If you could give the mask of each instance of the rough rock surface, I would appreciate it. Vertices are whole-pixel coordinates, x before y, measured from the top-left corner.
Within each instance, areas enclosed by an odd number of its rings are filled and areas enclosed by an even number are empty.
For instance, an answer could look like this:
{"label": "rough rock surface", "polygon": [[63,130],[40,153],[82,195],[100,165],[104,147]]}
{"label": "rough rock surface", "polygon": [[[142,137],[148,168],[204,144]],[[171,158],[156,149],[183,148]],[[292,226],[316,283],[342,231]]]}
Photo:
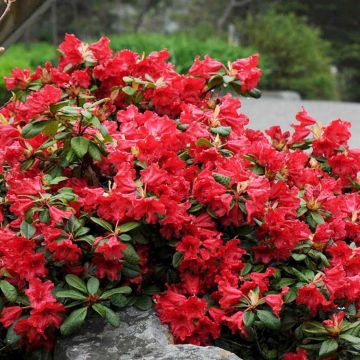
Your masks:
{"label": "rough rock surface", "polygon": [[142,312],[132,308],[130,308],[120,313],[120,317],[122,321],[120,327],[114,328],[107,324],[101,319],[95,317],[90,319],[78,335],[72,337],[61,339],[57,344],[55,350],[54,360],[160,360],[241,360],[235,355],[218,347],[202,347],[191,345],[171,345],[172,337],[166,326],[163,326],[153,311]]}

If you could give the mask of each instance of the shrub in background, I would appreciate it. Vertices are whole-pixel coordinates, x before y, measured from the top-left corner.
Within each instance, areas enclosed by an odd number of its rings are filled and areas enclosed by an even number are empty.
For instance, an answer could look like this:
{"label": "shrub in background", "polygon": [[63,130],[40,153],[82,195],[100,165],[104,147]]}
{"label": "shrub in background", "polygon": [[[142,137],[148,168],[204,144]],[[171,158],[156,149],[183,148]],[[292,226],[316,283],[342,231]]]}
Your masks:
{"label": "shrub in background", "polygon": [[359,188],[360,152],[348,147],[350,123],[337,119],[324,128],[303,110],[297,114],[293,135],[275,126],[264,132],[247,129],[248,118],[239,112],[240,100],[229,95],[219,96],[217,90],[223,87],[247,96],[260,96],[256,86],[260,77],[257,55],[224,64],[208,56],[196,60],[186,75],[176,73],[166,50],[145,56],[126,50],[113,54],[105,37],[93,44],[84,44],[72,34],[60,45],[61,59],[55,67],[49,63],[33,72],[17,69],[6,80],[8,89],[14,92],[13,100],[0,110],[1,215],[0,242],[1,278],[1,330],[2,352],[17,346],[29,351],[42,348],[50,351],[57,334],[70,335],[81,327],[90,312],[97,313],[115,327],[120,324],[115,309],[127,306],[149,309],[153,298],[161,321],[169,325],[177,343],[209,344],[214,342],[237,353],[245,359],[286,359],[328,358],[350,359],[359,354],[360,255],[359,251],[360,201]]}
{"label": "shrub in background", "polygon": [[328,56],[329,50],[329,44],[321,38],[318,30],[307,25],[305,21],[292,14],[278,14],[272,10],[264,14],[250,15],[238,24],[238,30],[240,34],[242,43],[246,45],[250,44],[266,55],[270,63],[270,68],[263,83],[264,87],[268,89],[289,89],[297,91],[305,98],[314,99],[335,99],[339,97],[335,77],[331,74],[330,67],[331,63]]}

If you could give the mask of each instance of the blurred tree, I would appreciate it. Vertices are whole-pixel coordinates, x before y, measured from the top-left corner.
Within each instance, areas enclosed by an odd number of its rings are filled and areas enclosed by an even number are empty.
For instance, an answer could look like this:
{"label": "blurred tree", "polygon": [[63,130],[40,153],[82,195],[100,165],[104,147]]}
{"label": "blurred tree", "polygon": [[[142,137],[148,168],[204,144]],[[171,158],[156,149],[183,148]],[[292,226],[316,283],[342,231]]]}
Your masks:
{"label": "blurred tree", "polygon": [[273,11],[253,15],[249,13],[245,19],[240,19],[236,24],[243,45],[256,47],[260,53],[265,55],[271,60],[270,73],[265,73],[265,84],[268,89],[290,89],[298,91],[304,98],[321,99],[332,99],[337,97],[335,79],[330,70],[330,58],[326,55],[329,51],[329,44],[321,38],[319,30],[309,26],[303,18],[297,17],[293,14],[280,14]]}
{"label": "blurred tree", "polygon": [[330,1],[326,0],[304,0],[300,1],[294,0],[278,0],[274,1],[277,11],[282,12],[293,12],[299,15],[306,16],[310,23],[320,27],[324,36],[332,45],[332,56],[338,69],[341,82],[342,98],[349,100],[353,100],[360,101],[360,1],[348,0],[334,0]]}

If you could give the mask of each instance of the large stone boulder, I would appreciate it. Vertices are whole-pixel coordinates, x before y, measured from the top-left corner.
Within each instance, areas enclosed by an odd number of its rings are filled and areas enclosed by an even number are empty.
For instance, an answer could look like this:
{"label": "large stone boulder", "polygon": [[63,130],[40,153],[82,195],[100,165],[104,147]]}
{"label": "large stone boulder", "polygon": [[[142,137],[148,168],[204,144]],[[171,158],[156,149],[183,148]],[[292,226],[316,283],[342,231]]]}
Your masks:
{"label": "large stone boulder", "polygon": [[191,345],[174,345],[172,342],[172,337],[167,327],[161,324],[158,318],[153,311],[142,312],[132,308],[120,312],[121,324],[118,328],[114,328],[107,324],[99,317],[94,317],[89,319],[81,332],[72,337],[60,339],[57,344],[55,349],[54,360],[135,360],[137,359],[148,360],[240,360],[239,357],[229,352],[217,347],[202,347]]}

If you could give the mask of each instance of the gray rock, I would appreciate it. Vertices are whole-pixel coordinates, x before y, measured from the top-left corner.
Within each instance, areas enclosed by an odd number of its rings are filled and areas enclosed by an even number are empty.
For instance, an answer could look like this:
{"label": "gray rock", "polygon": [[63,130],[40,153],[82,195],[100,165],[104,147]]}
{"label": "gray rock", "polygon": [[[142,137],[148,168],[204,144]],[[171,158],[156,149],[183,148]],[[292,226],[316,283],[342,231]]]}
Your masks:
{"label": "gray rock", "polygon": [[120,312],[121,324],[118,328],[113,328],[98,317],[90,318],[86,325],[78,334],[73,337],[65,338],[59,340],[55,349],[54,360],[172,360],[241,360],[236,355],[217,347],[202,347],[191,345],[174,345],[172,337],[167,327],[162,325],[156,315],[153,311],[142,312],[132,308]]}

